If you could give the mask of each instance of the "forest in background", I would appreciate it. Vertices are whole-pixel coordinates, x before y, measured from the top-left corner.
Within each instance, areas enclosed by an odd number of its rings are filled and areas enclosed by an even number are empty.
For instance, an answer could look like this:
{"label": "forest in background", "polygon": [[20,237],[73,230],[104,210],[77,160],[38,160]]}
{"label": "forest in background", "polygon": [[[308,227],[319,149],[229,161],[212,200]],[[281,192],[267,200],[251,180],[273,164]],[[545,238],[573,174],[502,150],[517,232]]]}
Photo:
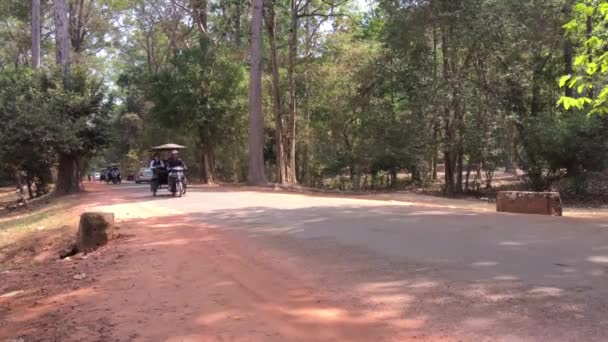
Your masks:
{"label": "forest in background", "polygon": [[[246,182],[251,174],[251,106],[252,57],[257,37],[251,30],[261,23],[261,103],[264,175],[268,181],[282,184],[356,191],[431,187],[438,184],[446,195],[492,192],[495,172],[519,174],[518,186],[534,190],[558,189],[565,195],[605,195],[608,191],[608,119],[604,112],[607,63],[606,25],[607,2],[598,0],[391,0],[365,1],[331,0],[119,0],[4,0],[0,8],[0,165],[7,181],[51,183],[53,166],[59,169],[57,187],[66,193],[80,189],[74,180],[113,161],[122,164],[123,173],[136,170],[150,159],[149,147],[171,141],[188,146],[182,155],[190,167],[190,176],[205,183]],[[56,7],[65,4],[65,16]]]}

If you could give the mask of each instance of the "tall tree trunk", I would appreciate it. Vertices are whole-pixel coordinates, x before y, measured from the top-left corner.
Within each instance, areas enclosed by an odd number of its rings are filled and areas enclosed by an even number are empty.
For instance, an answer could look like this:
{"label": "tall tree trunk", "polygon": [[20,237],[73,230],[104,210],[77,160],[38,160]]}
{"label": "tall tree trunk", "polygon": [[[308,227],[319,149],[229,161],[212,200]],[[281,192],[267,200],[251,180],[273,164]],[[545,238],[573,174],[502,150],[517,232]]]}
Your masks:
{"label": "tall tree trunk", "polygon": [[470,184],[469,179],[470,181],[470,176],[472,168],[471,169],[472,163],[469,161],[468,165],[467,163],[465,182],[465,192],[468,192],[470,189]]}
{"label": "tall tree trunk", "polygon": [[541,86],[540,82],[543,76],[542,74],[545,67],[551,56],[542,56],[541,48],[537,47],[533,47],[533,53],[534,67],[532,77],[532,95],[530,112],[532,117],[536,117],[542,109],[541,96]]}
{"label": "tall tree trunk", "polygon": [[541,88],[539,82],[541,76],[539,70],[534,70],[532,78],[532,88],[531,111],[531,117],[535,117],[539,114],[541,107]]}
{"label": "tall tree trunk", "polygon": [[88,34],[87,23],[94,0],[89,0],[87,5],[84,0],[68,0],[68,31],[72,55],[71,62],[73,64],[78,64],[82,63],[81,55],[85,47],[84,44]]}
{"label": "tall tree trunk", "polygon": [[241,21],[243,1],[241,0],[239,1],[238,1],[236,5],[235,22],[235,42],[236,46],[240,48],[242,45],[242,19]]}
{"label": "tall tree trunk", "polygon": [[[569,38],[564,37],[564,73],[567,75],[572,75],[574,71],[573,70],[573,58],[574,50],[571,42]],[[564,86],[565,96],[572,97],[574,93],[572,88]]]}
{"label": "tall tree trunk", "polygon": [[[433,135],[433,146],[431,166],[431,177],[433,181],[437,181],[437,172],[438,156],[439,144],[440,122],[440,118],[438,118],[434,112],[435,117],[434,117],[432,125]],[[439,75],[438,52],[438,46],[439,42],[438,31],[437,26],[433,26],[433,76],[438,83],[442,75]]]}
{"label": "tall tree trunk", "polygon": [[[593,31],[593,18],[590,16],[587,17],[586,26],[586,38],[589,39],[591,38]],[[592,87],[588,89],[587,90],[587,97],[591,98],[595,98],[594,92],[594,88]],[[591,56],[593,53],[591,47],[589,47],[587,53]],[[603,28],[606,29],[606,26]]]}
{"label": "tall tree trunk", "polygon": [[31,4],[32,8],[32,26],[31,30],[32,36],[32,68],[36,69],[40,67],[40,49],[41,33],[40,10],[40,0],[32,0]]}
{"label": "tall tree trunk", "polygon": [[29,172],[26,178],[26,181],[28,193],[28,199],[31,200],[35,198],[32,187],[33,183],[33,181],[29,175]]}
{"label": "tall tree trunk", "polygon": [[23,187],[23,179],[21,170],[17,169],[15,169],[15,173],[14,174],[19,196],[19,199],[20,203],[27,203],[27,201]]}
{"label": "tall tree trunk", "polygon": [[512,124],[508,124],[506,128],[507,128],[507,148],[506,146],[507,158],[505,172],[512,173],[516,174],[515,155],[516,157],[516,148],[515,144],[516,134],[514,126]]}
{"label": "tall tree trunk", "polygon": [[361,171],[359,167],[355,166],[351,166],[351,169],[354,169],[352,173],[353,173],[353,188],[355,192],[360,192],[361,190]]}
{"label": "tall tree trunk", "polygon": [[[445,191],[446,195],[451,196],[454,194],[454,177],[453,160],[452,155],[451,146],[446,146],[444,150],[444,167]],[[451,136],[449,125],[449,123],[446,123],[446,137],[446,141],[451,141],[450,134]]]}
{"label": "tall tree trunk", "polygon": [[[454,150],[454,126],[453,101],[446,97],[444,104],[444,119],[445,123],[444,134],[444,167],[445,191],[446,195],[450,196],[454,195],[454,167],[455,163]],[[451,85],[451,80],[449,56],[448,36],[449,30],[445,27],[441,27],[441,43],[443,71],[443,82],[448,85]]]}
{"label": "tall tree trunk", "polygon": [[207,35],[208,33],[208,0],[191,0],[191,4],[194,20],[200,33]]}
{"label": "tall tree trunk", "polygon": [[78,192],[82,190],[80,178],[79,162],[79,158],[73,155],[63,154],[59,156],[59,163],[57,181],[56,189],[55,190],[58,194],[63,195]]}
{"label": "tall tree trunk", "polygon": [[284,130],[283,123],[283,107],[281,97],[280,86],[279,67],[277,54],[276,37],[276,20],[274,8],[274,1],[267,1],[265,5],[265,21],[270,43],[270,52],[272,73],[273,101],[275,116],[275,144],[276,152],[277,182],[280,184],[286,184],[286,163],[283,134]]}
{"label": "tall tree trunk", "polygon": [[[306,69],[303,74],[304,86],[303,106],[302,107],[305,114],[305,119],[304,140],[302,145],[301,174],[301,180],[305,186],[311,186],[311,169],[310,165],[311,155],[311,139],[310,120],[309,97],[309,83],[308,72]],[[305,32],[306,36],[305,41],[308,42],[305,46],[304,56],[312,56],[312,45],[314,40],[312,27],[311,26],[311,3],[310,1],[306,3],[305,10]]]}
{"label": "tall tree trunk", "polygon": [[214,184],[215,180],[215,170],[214,159],[213,146],[210,142],[209,136],[207,132],[203,126],[199,126],[199,134],[201,165],[201,181],[206,184]]}
{"label": "tall tree trunk", "polygon": [[[572,42],[566,35],[564,29],[563,36],[564,62],[564,75],[573,75],[573,60],[574,50]],[[567,0],[564,5],[563,12],[568,21],[572,14],[572,7],[573,5],[571,0]],[[565,96],[572,97],[573,95],[573,89],[569,87],[564,87]]]}
{"label": "tall tree trunk", "polygon": [[206,184],[214,184],[215,182],[214,176],[213,159],[213,155],[211,152],[211,148],[207,146],[201,146],[201,181]]}
{"label": "tall tree trunk", "polygon": [[288,78],[290,89],[290,106],[289,129],[289,144],[288,153],[287,176],[287,181],[291,183],[297,183],[296,172],[296,137],[297,103],[297,88],[295,76],[295,69],[297,52],[298,34],[298,24],[299,20],[298,15],[298,0],[291,0],[291,16],[289,40]]}
{"label": "tall tree trunk", "polygon": [[462,150],[462,147],[459,147],[457,162],[456,173],[456,192],[458,193],[462,193],[463,185],[463,173],[464,169],[463,164],[464,154]]}
{"label": "tall tree trunk", "polygon": [[249,89],[249,163],[248,182],[251,184],[263,184],[267,183],[264,167],[264,158],[263,154],[264,142],[264,127],[262,109],[262,34],[263,4],[263,0],[253,0],[251,30],[250,82]]}
{"label": "tall tree trunk", "polygon": [[[461,103],[456,102],[454,105],[455,111],[456,127],[458,136],[456,142],[457,140],[456,161],[455,159],[456,167],[456,180],[455,193],[463,193],[463,179],[464,145],[464,133],[465,129],[464,120],[464,109]],[[454,95],[454,101],[458,101],[460,97],[459,92],[455,90]]]}
{"label": "tall tree trunk", "polygon": [[433,143],[432,160],[431,164],[432,172],[432,181],[436,181],[438,177],[437,176],[438,152],[439,148],[439,136],[440,124],[438,119],[435,119],[433,125]]}
{"label": "tall tree trunk", "polygon": [[[200,151],[200,160],[201,164],[200,177],[202,182],[206,184],[215,184],[215,170],[213,148],[204,127],[199,127]],[[191,0],[191,5],[193,17],[200,35],[206,39],[210,39],[208,32],[208,0]],[[205,43],[211,44],[210,40]]]}
{"label": "tall tree trunk", "polygon": [[55,28],[56,50],[56,61],[59,66],[61,66],[64,76],[64,80],[66,88],[71,88],[70,65],[70,44],[68,12],[67,0],[55,0],[54,5],[54,20]]}
{"label": "tall tree trunk", "polygon": [[481,163],[477,163],[476,166],[476,175],[474,179],[475,191],[478,192],[481,190],[481,182],[482,178],[481,171]]}
{"label": "tall tree trunk", "polygon": [[[54,5],[54,18],[56,46],[56,61],[63,71],[64,85],[66,89],[71,89],[70,43],[67,0],[55,0]],[[68,194],[81,191],[82,189],[79,174],[79,161],[77,156],[63,153],[59,156],[58,177],[55,191],[59,194]]]}
{"label": "tall tree trunk", "polygon": [[445,110],[446,122],[445,120],[444,145],[444,170],[445,190],[445,194],[449,196],[454,195],[455,191],[454,176],[455,172],[454,167],[455,158],[454,157],[453,134],[453,126],[451,118],[450,109],[446,106]]}

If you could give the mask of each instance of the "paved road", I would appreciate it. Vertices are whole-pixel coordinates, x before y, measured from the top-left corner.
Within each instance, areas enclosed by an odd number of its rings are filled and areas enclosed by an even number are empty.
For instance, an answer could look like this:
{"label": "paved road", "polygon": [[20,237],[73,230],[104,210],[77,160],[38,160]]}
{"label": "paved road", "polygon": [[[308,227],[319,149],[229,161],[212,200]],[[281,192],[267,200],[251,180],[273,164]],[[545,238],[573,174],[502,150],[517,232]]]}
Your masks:
{"label": "paved road", "polygon": [[381,321],[388,327],[398,327],[403,339],[538,341],[608,341],[608,319],[606,307],[608,291],[608,222],[578,219],[489,213],[390,202],[231,190],[216,188],[193,190],[184,198],[151,198],[146,186],[127,185],[115,190],[130,203],[112,205],[112,209],[127,219],[133,203],[158,208],[153,215],[179,217],[193,224],[208,226],[218,232],[241,238],[249,245],[281,258],[305,277],[325,296],[347,304],[347,310],[365,312],[367,317]]}

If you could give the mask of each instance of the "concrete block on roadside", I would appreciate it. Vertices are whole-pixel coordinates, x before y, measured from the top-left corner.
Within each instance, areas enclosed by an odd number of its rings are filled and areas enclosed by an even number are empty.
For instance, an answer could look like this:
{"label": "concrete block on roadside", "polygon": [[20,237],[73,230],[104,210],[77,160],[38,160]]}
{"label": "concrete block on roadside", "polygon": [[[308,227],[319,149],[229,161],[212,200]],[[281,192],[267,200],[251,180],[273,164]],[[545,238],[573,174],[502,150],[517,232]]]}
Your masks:
{"label": "concrete block on roadside", "polygon": [[557,192],[535,192],[513,191],[502,191],[497,194],[497,212],[503,212],[529,214],[547,215],[558,216],[562,216],[562,204],[560,194]]}
{"label": "concrete block on roadside", "polygon": [[114,213],[90,212],[86,212],[81,215],[77,241],[77,248],[78,252],[90,252],[106,244],[112,239],[114,227]]}

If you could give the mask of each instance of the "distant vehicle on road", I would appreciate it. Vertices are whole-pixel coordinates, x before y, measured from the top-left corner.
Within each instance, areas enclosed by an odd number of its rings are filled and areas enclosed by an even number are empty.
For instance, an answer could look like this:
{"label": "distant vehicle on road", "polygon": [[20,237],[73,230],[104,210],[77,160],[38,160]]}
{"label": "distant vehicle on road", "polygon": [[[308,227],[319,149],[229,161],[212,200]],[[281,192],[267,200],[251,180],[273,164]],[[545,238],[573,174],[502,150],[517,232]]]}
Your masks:
{"label": "distant vehicle on road", "polygon": [[107,169],[106,176],[106,183],[121,184],[121,174],[119,168],[119,164],[111,164],[107,166],[106,171]]}
{"label": "distant vehicle on road", "polygon": [[143,167],[145,168],[141,168],[135,176],[135,182],[138,184],[146,182],[151,182],[153,178],[153,171],[152,169],[148,167]]}
{"label": "distant vehicle on road", "polygon": [[101,178],[101,173],[99,172],[95,172],[94,175],[94,179],[95,181],[99,181]]}

